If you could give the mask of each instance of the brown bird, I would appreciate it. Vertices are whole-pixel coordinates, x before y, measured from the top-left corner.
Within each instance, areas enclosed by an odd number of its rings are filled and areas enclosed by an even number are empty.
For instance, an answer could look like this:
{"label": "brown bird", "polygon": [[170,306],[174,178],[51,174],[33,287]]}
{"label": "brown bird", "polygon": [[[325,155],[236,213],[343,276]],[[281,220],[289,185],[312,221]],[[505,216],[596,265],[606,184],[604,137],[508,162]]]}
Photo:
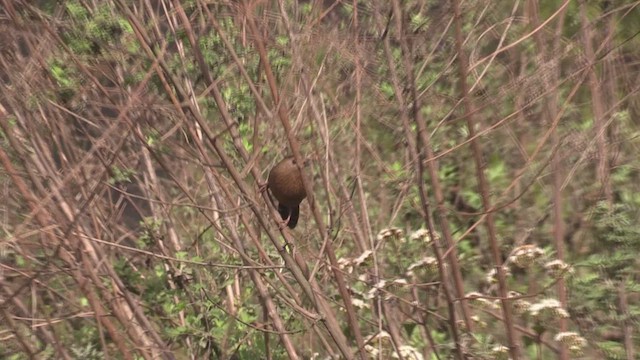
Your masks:
{"label": "brown bird", "polygon": [[291,157],[287,157],[276,164],[269,174],[268,179],[268,187],[278,202],[278,211],[282,218],[289,228],[293,229],[297,224],[299,216],[299,205],[306,196],[306,192],[303,183],[301,174],[296,164],[295,158]]}

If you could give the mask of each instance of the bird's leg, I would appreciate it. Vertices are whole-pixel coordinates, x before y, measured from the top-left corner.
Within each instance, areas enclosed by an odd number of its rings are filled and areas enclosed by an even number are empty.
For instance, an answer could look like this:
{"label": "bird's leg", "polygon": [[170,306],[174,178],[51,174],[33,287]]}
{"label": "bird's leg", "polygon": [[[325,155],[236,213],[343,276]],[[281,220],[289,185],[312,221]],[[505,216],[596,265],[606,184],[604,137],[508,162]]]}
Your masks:
{"label": "bird's leg", "polygon": [[288,226],[291,219],[291,213],[290,211],[286,219],[283,219],[283,227],[287,227]]}
{"label": "bird's leg", "polygon": [[282,220],[284,221],[278,222],[278,226],[279,230],[283,230],[284,228],[288,227],[288,226],[290,219],[291,216],[290,215],[285,219]]}

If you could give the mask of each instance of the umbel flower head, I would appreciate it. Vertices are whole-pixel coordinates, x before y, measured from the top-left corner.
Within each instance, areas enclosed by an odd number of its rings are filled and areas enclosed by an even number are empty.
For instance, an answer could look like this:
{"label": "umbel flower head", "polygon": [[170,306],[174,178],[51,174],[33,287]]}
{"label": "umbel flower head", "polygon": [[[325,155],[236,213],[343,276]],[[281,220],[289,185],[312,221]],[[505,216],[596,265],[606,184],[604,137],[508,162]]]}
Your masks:
{"label": "umbel flower head", "polygon": [[436,257],[426,256],[416,262],[412,263],[407,268],[406,275],[415,281],[419,281],[433,276],[438,275],[438,265]]}
{"label": "umbel flower head", "polygon": [[546,270],[548,275],[554,278],[558,278],[562,276],[566,273],[566,274],[570,274],[574,271],[572,267],[564,262],[560,260],[552,260],[554,261],[547,262],[544,266],[545,270]]}
{"label": "umbel flower head", "polygon": [[494,310],[499,309],[499,305],[489,300],[482,294],[478,292],[469,292],[471,293],[467,293],[465,297],[467,298],[475,305],[489,309],[493,309]]}
{"label": "umbel flower head", "polygon": [[[486,281],[491,284],[493,284],[498,283],[497,270],[496,268],[492,268],[486,275]],[[509,268],[505,266],[502,267],[502,268],[504,272],[505,276],[510,276],[511,272]]]}
{"label": "umbel flower head", "polygon": [[497,345],[491,348],[491,354],[493,357],[493,359],[501,360],[505,360],[509,358],[509,348],[503,345]]}
{"label": "umbel flower head", "polygon": [[400,242],[404,242],[405,240],[403,236],[403,230],[399,228],[391,227],[393,228],[387,228],[383,229],[377,234],[376,239],[375,248],[381,248],[386,242],[397,238]]}
{"label": "umbel flower head", "polygon": [[531,303],[523,298],[521,298],[522,294],[518,292],[514,291],[509,291],[509,293],[508,294],[510,298],[518,298],[513,301],[513,305],[514,313],[517,315],[522,315],[528,312],[531,306]]}
{"label": "umbel flower head", "polygon": [[410,239],[414,241],[422,241],[426,244],[430,244],[432,240],[427,229],[419,229],[414,232],[410,235]]}
{"label": "umbel flower head", "polygon": [[527,268],[534,264],[536,260],[544,255],[544,250],[541,248],[534,245],[524,245],[518,247],[514,249],[509,257],[509,261],[517,266],[521,268]]}
{"label": "umbel flower head", "polygon": [[367,336],[365,339],[365,351],[369,354],[371,358],[389,358],[393,351],[393,345],[390,334],[385,331],[382,331],[375,334]]}
{"label": "umbel flower head", "polygon": [[418,350],[411,346],[405,345],[401,345],[403,346],[399,346],[398,351],[392,354],[392,358],[397,359],[401,357],[397,354],[399,352],[403,359],[412,360],[424,360],[423,356]]}
{"label": "umbel flower head", "polygon": [[555,340],[567,346],[572,355],[577,356],[581,356],[583,353],[583,349],[586,347],[587,343],[586,339],[581,336],[575,332],[562,332],[555,335]]}
{"label": "umbel flower head", "polygon": [[544,299],[537,303],[532,304],[529,308],[529,313],[536,322],[540,324],[548,324],[561,318],[568,318],[569,316],[568,312],[563,308],[558,300],[547,298],[549,299]]}

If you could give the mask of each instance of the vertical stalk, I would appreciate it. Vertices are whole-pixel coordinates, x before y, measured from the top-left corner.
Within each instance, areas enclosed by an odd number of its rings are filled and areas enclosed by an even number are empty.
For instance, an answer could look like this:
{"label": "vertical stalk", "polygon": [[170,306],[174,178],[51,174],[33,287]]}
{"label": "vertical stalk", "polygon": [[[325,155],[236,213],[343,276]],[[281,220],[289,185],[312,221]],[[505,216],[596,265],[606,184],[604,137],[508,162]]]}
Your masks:
{"label": "vertical stalk", "polygon": [[[547,51],[547,46],[541,32],[535,32],[534,37],[543,66],[542,86],[549,91],[543,96],[544,108],[543,115],[547,123],[551,124],[558,114],[558,95],[557,91],[558,71],[557,66],[546,67],[554,61],[550,54],[558,54],[562,31],[565,9],[558,18],[558,22],[554,36],[551,51]],[[554,218],[553,237],[558,260],[565,261],[565,247],[564,242],[565,224],[563,216],[564,197],[562,192],[564,176],[559,153],[554,152],[551,162],[553,174],[553,214]],[[538,5],[536,1],[530,0],[528,4],[530,21],[534,28],[540,24]],[[556,288],[558,299],[562,306],[566,308],[567,302],[567,294],[564,278],[560,278],[557,283]],[[557,127],[553,127],[551,136],[552,146],[556,150],[560,145],[560,138]],[[566,344],[560,344],[559,360],[569,360],[569,355]],[[569,329],[567,319],[559,318],[558,322],[560,332],[565,332]]]}
{"label": "vertical stalk", "polygon": [[[401,47],[404,68],[412,98],[412,114],[417,130],[417,140],[415,144],[415,154],[412,154],[417,162],[416,180],[425,218],[434,246],[434,252],[438,260],[439,270],[444,286],[444,294],[447,300],[451,335],[455,343],[457,352],[455,357],[463,359],[463,351],[459,336],[454,297],[460,299],[460,310],[467,330],[472,332],[473,326],[466,300],[462,299],[464,295],[463,281],[457,257],[457,248],[450,231],[450,227],[446,216],[445,199],[438,177],[437,165],[424,118],[422,118],[420,97],[416,86],[411,51],[402,25],[403,17],[400,1],[394,0],[392,4],[398,41]],[[436,216],[438,217],[441,233],[448,252],[447,260],[452,272],[452,279],[449,279],[448,271],[444,265],[439,236],[435,234],[427,192],[424,187],[424,166],[426,162],[436,201]],[[401,104],[405,133],[411,145],[411,133],[406,110],[409,101],[405,101],[398,83],[396,83],[396,98]],[[388,40],[385,40],[385,49],[390,70],[394,66],[389,48]],[[453,291],[449,291],[451,281],[453,285]]]}
{"label": "vertical stalk", "polygon": [[465,116],[474,159],[476,166],[477,177],[484,210],[486,213],[486,217],[485,221],[489,238],[490,245],[498,280],[498,290],[502,306],[502,311],[504,319],[505,330],[511,356],[513,360],[519,359],[519,352],[518,345],[515,339],[515,332],[511,310],[511,302],[508,298],[508,294],[505,272],[503,265],[502,257],[497,238],[489,191],[489,186],[484,171],[485,166],[483,158],[483,151],[480,143],[476,137],[475,123],[473,115],[475,111],[473,102],[468,93],[467,81],[468,69],[466,54],[463,48],[462,20],[459,1],[455,0],[453,2],[455,21],[455,32],[456,48],[458,56],[459,72],[459,83],[460,93],[465,111]]}

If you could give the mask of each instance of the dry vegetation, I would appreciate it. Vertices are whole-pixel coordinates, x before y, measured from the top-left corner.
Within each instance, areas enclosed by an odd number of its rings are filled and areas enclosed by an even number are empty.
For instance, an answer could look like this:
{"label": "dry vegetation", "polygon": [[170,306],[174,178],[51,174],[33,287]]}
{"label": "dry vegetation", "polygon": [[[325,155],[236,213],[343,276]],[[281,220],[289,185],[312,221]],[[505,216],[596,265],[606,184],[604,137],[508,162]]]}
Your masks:
{"label": "dry vegetation", "polygon": [[[0,181],[2,189],[0,255],[0,358],[7,359],[353,359],[570,359],[635,359],[640,346],[639,323],[640,180],[638,154],[640,143],[640,1],[313,0],[69,0],[2,0],[0,11]],[[270,168],[287,154],[310,164],[303,168],[306,192],[297,229],[283,227],[267,191],[260,191]]]}

